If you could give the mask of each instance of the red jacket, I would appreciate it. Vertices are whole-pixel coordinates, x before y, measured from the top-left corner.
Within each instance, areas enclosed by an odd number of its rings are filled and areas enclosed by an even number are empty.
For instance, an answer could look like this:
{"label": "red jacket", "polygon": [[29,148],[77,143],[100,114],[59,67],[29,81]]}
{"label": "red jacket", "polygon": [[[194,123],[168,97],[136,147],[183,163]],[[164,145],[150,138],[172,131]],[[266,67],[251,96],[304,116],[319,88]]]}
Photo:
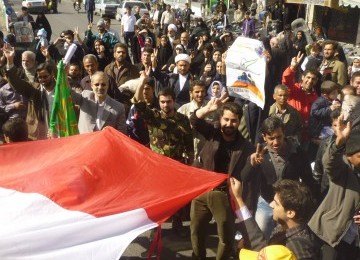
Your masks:
{"label": "red jacket", "polygon": [[[284,72],[282,78],[282,84],[287,86],[289,89],[289,94],[288,103],[296,109],[301,115],[303,122],[304,130],[307,132],[309,118],[312,105],[318,97],[315,91],[308,93],[304,92],[301,87],[301,83],[295,83],[294,80],[296,72],[288,67]],[[307,141],[306,135],[304,136]]]}

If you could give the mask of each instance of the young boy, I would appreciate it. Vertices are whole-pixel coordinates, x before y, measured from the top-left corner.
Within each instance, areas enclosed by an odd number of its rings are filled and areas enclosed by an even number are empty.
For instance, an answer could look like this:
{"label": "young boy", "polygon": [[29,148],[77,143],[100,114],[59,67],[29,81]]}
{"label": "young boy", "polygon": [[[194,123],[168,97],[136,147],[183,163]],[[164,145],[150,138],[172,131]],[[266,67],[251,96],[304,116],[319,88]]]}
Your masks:
{"label": "young boy", "polygon": [[335,82],[329,81],[324,81],[321,86],[321,96],[315,100],[315,101],[312,105],[310,114],[309,125],[309,132],[310,136],[315,143],[321,139],[323,139],[334,133],[331,128],[332,122],[330,115],[332,111],[336,109],[341,107],[341,103],[337,100],[338,92],[338,86]]}

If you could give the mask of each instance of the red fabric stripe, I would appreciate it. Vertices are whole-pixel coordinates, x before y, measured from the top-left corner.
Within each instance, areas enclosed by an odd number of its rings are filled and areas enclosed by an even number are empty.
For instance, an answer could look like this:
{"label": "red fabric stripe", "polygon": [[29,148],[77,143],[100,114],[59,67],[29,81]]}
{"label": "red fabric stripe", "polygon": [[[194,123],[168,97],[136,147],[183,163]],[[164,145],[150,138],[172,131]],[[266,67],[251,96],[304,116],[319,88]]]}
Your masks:
{"label": "red fabric stripe", "polygon": [[144,208],[152,220],[159,223],[164,221],[193,198],[215,187],[226,179],[226,175],[213,173],[187,166],[157,154],[120,133],[114,129],[109,127],[103,131],[57,139],[22,143],[0,146],[0,186],[23,192],[34,192],[42,194],[67,209],[81,211],[98,217],[127,211],[139,208]]}

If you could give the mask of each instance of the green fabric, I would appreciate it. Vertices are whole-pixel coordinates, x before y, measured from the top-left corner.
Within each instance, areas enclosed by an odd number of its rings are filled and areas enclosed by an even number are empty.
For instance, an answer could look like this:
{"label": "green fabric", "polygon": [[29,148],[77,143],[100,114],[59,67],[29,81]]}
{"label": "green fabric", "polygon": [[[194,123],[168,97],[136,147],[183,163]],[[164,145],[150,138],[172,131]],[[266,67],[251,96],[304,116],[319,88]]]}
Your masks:
{"label": "green fabric", "polygon": [[58,66],[57,80],[56,82],[54,99],[50,119],[50,123],[49,128],[51,133],[59,137],[64,137],[78,134],[78,129],[76,116],[74,111],[73,104],[65,73],[63,61],[59,61]]}

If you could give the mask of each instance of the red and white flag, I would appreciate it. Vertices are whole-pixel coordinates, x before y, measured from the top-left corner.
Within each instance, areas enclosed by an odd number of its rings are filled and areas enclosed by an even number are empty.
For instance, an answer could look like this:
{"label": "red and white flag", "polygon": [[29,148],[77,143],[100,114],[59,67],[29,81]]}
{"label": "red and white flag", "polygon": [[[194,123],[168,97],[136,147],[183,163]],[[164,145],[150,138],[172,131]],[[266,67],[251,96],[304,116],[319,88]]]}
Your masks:
{"label": "red and white flag", "polygon": [[118,259],[132,240],[142,233],[161,224],[178,210],[199,195],[217,186],[226,179],[226,175],[213,173],[187,166],[153,152],[120,133],[112,128],[107,128],[103,131],[64,138],[6,145],[0,147],[0,259],[47,259]]}

